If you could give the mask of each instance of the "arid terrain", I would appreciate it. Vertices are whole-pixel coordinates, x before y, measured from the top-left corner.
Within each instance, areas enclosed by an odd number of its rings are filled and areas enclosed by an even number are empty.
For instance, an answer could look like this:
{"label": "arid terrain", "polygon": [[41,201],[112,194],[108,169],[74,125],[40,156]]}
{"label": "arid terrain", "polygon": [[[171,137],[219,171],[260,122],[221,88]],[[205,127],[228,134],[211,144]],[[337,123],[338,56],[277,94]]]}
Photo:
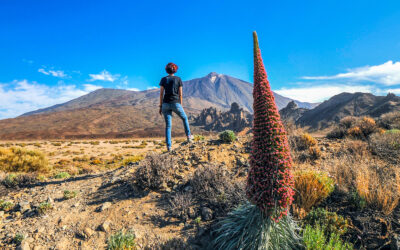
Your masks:
{"label": "arid terrain", "polygon": [[[213,230],[218,226],[217,222],[230,211],[247,200],[244,190],[248,168],[252,134],[247,134],[229,142],[221,141],[218,136],[205,136],[196,135],[194,143],[188,143],[182,138],[174,138],[174,151],[165,153],[165,146],[160,138],[148,139],[67,140],[41,141],[5,141],[0,143],[1,183],[0,189],[1,201],[0,245],[7,250],[17,246],[21,249],[104,249],[110,246],[112,237],[122,231],[135,236],[134,243],[138,249],[205,249],[213,238]],[[398,145],[399,134],[396,129],[384,129],[371,118],[346,117],[328,135],[310,134],[291,125],[287,127],[294,165],[293,169],[296,192],[291,212],[302,228],[320,223],[328,239],[338,235],[340,241],[352,244],[340,249],[398,249],[400,245],[399,202],[400,179]],[[300,230],[299,235],[307,232]],[[397,120],[391,116],[390,121]]]}

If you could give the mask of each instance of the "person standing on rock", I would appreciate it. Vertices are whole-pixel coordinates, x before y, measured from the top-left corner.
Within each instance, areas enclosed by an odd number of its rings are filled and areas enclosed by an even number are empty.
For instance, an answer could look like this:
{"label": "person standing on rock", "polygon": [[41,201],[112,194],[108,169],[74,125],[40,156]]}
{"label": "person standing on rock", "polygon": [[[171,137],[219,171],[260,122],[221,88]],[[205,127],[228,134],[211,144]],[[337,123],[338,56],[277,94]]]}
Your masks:
{"label": "person standing on rock", "polygon": [[182,81],[180,77],[173,75],[178,71],[178,66],[173,63],[168,63],[165,68],[165,69],[168,74],[168,76],[162,78],[159,84],[160,86],[160,98],[159,113],[164,116],[166,127],[165,131],[167,151],[171,151],[171,136],[172,116],[172,112],[176,113],[182,120],[187,138],[188,143],[192,141],[192,136],[190,132],[189,124],[188,119],[186,115],[182,106]]}

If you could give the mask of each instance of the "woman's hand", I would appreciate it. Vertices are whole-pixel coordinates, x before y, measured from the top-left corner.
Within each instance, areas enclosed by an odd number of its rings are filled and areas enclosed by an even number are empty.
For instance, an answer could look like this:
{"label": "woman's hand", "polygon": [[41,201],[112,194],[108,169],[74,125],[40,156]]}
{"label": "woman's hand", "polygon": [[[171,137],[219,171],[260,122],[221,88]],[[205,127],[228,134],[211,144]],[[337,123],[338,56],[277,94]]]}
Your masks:
{"label": "woman's hand", "polygon": [[160,104],[159,109],[159,114],[162,115],[162,106]]}

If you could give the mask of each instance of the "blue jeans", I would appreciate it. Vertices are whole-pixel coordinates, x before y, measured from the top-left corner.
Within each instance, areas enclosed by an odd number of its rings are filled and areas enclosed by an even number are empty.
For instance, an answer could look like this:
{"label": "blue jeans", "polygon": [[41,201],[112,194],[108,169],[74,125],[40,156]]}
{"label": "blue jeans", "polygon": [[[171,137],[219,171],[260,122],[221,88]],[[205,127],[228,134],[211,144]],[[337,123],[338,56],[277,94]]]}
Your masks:
{"label": "blue jeans", "polygon": [[166,135],[166,140],[167,148],[171,148],[171,136],[172,116],[172,112],[176,113],[176,114],[182,119],[186,135],[186,136],[190,136],[190,131],[188,119],[181,104],[179,103],[163,103],[162,106],[162,112],[164,116],[166,125],[165,133]]}

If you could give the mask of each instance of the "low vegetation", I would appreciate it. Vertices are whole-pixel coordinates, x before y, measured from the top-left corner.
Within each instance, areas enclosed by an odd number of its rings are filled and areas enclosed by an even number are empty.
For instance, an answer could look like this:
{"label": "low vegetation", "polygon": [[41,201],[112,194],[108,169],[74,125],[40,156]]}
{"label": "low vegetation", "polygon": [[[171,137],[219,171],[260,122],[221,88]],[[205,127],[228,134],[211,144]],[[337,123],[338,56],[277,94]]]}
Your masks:
{"label": "low vegetation", "polygon": [[328,197],[333,191],[335,187],[333,179],[329,177],[327,173],[310,170],[306,171],[299,171],[295,173],[295,192],[294,201],[295,209],[300,217],[309,211],[310,211],[313,206],[318,205],[322,201]]}
{"label": "low vegetation", "polygon": [[0,200],[0,211],[9,211],[14,208],[14,204],[12,202],[8,201]]}
{"label": "low vegetation", "polygon": [[245,201],[244,183],[232,182],[232,177],[227,169],[223,166],[212,165],[210,164],[197,168],[189,184],[193,187],[193,191],[197,198],[205,205],[215,210],[218,216],[224,215],[232,209]]}
{"label": "low vegetation", "polygon": [[56,179],[63,179],[70,178],[70,174],[67,172],[61,172],[57,173],[54,177]]}
{"label": "low vegetation", "polygon": [[303,231],[302,235],[305,247],[308,250],[326,250],[330,249],[335,250],[349,250],[354,248],[350,243],[344,242],[340,239],[339,235],[331,234],[330,237],[327,237],[324,232],[325,230],[318,225],[314,227],[307,225]]}
{"label": "low vegetation", "polygon": [[135,235],[134,233],[130,231],[127,232],[121,231],[118,232],[110,236],[107,243],[107,249],[110,250],[131,250],[136,249],[135,239]]}
{"label": "low vegetation", "polygon": [[143,158],[144,160],[144,155],[142,154],[138,154],[140,155],[137,155],[126,157],[123,159],[122,164],[123,165],[125,166],[129,164],[133,164],[138,162],[142,160]]}
{"label": "low vegetation", "polygon": [[37,211],[39,215],[43,215],[47,213],[48,212],[53,209],[53,207],[51,203],[49,202],[42,202],[42,204],[41,202],[37,208]]}
{"label": "low vegetation", "polygon": [[396,130],[389,130],[382,134],[378,133],[372,135],[369,141],[369,144],[373,153],[377,155],[383,159],[387,160],[394,164],[400,164],[400,133]]}
{"label": "low vegetation", "polygon": [[226,130],[222,132],[219,135],[220,140],[225,143],[231,143],[235,141],[236,140],[236,136],[234,132],[231,130]]}
{"label": "low vegetation", "polygon": [[75,198],[77,194],[77,191],[64,190],[63,194],[63,198],[67,200],[70,199]]}
{"label": "low vegetation", "polygon": [[176,158],[167,154],[163,154],[161,155],[153,153],[154,154],[149,154],[141,161],[139,166],[134,175],[133,181],[136,186],[142,189],[159,190],[168,188],[168,184],[172,176],[171,172],[174,172],[176,162]]}
{"label": "low vegetation", "polygon": [[18,147],[13,147],[9,148],[0,148],[0,170],[7,172],[48,172],[50,169],[47,159],[43,153],[37,150],[28,150],[24,148]]}

